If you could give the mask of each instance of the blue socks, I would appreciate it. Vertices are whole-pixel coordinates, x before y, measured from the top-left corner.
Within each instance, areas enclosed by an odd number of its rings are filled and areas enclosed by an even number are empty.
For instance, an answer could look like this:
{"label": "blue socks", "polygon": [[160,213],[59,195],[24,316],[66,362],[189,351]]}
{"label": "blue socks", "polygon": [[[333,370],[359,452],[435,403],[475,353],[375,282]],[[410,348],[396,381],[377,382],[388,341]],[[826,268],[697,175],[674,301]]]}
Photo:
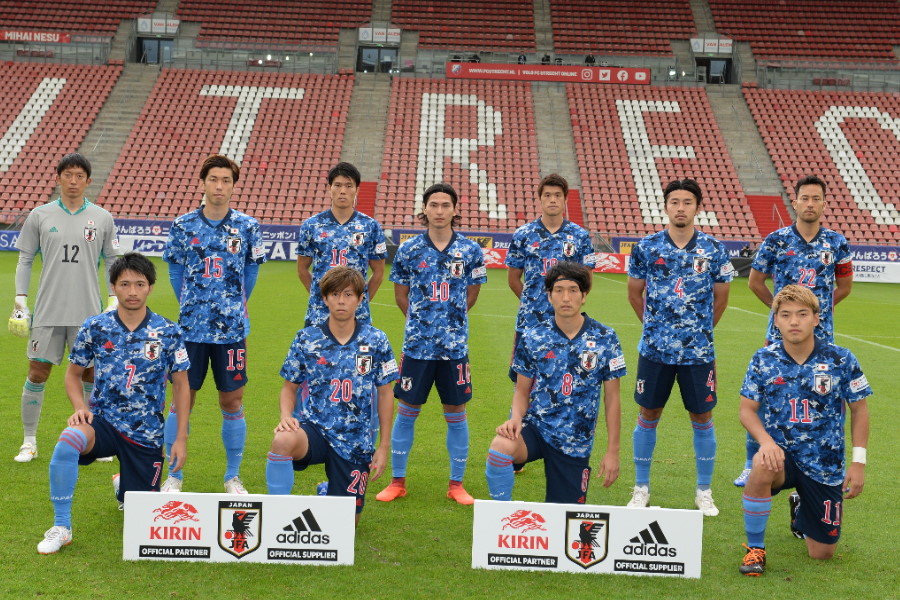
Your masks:
{"label": "blue socks", "polygon": [[420,412],[420,408],[408,406],[398,402],[398,410],[392,430],[391,440],[392,472],[392,477],[405,477],[409,455],[414,439],[414,433],[415,421]]}
{"label": "blue socks", "polygon": [[636,475],[636,485],[649,488],[650,474],[650,469],[656,442],[656,433],[659,420],[647,421],[638,416],[637,424],[633,433],[633,451]]}
{"label": "blue socks", "polygon": [[490,449],[487,457],[485,473],[491,499],[501,501],[510,501],[512,489],[514,484],[513,457],[504,453]]}
{"label": "blue socks", "polygon": [[281,455],[271,452],[267,454],[266,473],[266,478],[268,494],[273,495],[290,495],[294,482],[293,457]]}
{"label": "blue socks", "polygon": [[87,438],[83,433],[68,426],[61,434],[55,447],[49,466],[50,490],[50,498],[54,508],[54,525],[71,528],[71,511],[74,492],[78,477],[78,459],[81,453],[85,451],[87,444]]}
{"label": "blue socks", "polygon": [[709,490],[714,466],[717,446],[713,421],[711,418],[707,423],[700,423],[692,422],[693,436],[693,442],[695,453],[695,457],[697,472],[697,488],[701,490]]}
{"label": "blue socks", "polygon": [[223,421],[221,432],[222,439],[226,454],[226,470],[224,482],[238,476],[242,460],[246,437],[247,426],[244,416],[243,405],[238,411],[231,413],[222,410]]}
{"label": "blue socks", "polygon": [[742,501],[744,516],[745,528],[747,536],[747,546],[765,548],[764,538],[765,532],[770,512],[771,512],[772,500],[771,496],[764,498],[756,498],[743,493]]}
{"label": "blue socks", "polygon": [[469,445],[469,431],[465,409],[458,413],[443,413],[448,426],[446,444],[450,460],[450,481],[461,482],[465,474]]}
{"label": "blue socks", "polygon": [[744,469],[750,469],[752,466],[752,462],[753,458],[759,449],[760,447],[759,443],[747,432],[746,439],[746,458],[745,462]]}

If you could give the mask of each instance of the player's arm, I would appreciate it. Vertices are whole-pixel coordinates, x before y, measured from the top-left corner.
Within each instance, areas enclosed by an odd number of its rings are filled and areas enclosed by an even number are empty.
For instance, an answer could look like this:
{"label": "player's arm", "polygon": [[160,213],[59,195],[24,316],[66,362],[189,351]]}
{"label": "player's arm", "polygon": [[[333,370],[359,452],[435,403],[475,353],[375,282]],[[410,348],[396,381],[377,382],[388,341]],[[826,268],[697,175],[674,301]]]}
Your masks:
{"label": "player's arm", "polygon": [[530,400],[530,395],[534,380],[521,373],[518,373],[514,392],[510,414],[510,418],[496,429],[496,433],[501,436],[513,440],[518,439],[522,429],[522,419],[527,411]]}
{"label": "player's arm", "polygon": [[372,270],[372,274],[367,283],[368,299],[373,300],[384,279],[385,265],[385,259],[374,259],[369,261],[369,266]]}
{"label": "player's arm", "polygon": [[619,475],[620,465],[619,460],[621,420],[620,395],[620,378],[603,381],[604,408],[607,434],[607,450],[601,461],[597,477],[603,477],[603,487],[609,487],[615,482]]}
{"label": "player's arm", "polygon": [[524,270],[512,267],[508,267],[507,277],[509,286],[517,298],[521,298],[524,286],[523,281]]}
{"label": "player's arm", "polygon": [[300,431],[299,421],[293,416],[293,412],[296,406],[297,400],[297,393],[301,384],[285,380],[281,390],[279,399],[280,413],[280,420],[274,431],[276,433],[284,431]]}
{"label": "player's arm", "polygon": [[766,284],[767,275],[755,269],[751,268],[748,281],[748,286],[752,292],[756,295],[759,300],[764,303],[767,307],[771,307],[774,297],[771,291]]}
{"label": "player's arm", "polygon": [[741,395],[740,406],[740,421],[751,436],[761,445],[757,453],[761,458],[765,466],[771,470],[778,471],[783,470],[784,460],[784,452],[767,432],[759,416],[759,403]]}
{"label": "player's arm", "polygon": [[717,324],[724,313],[727,306],[730,289],[730,282],[721,282],[719,283],[715,283],[713,289],[713,326]]}
{"label": "player's arm", "polygon": [[311,290],[312,278],[311,268],[312,262],[312,256],[307,256],[297,255],[297,273],[301,282],[308,292]]}
{"label": "player's arm", "polygon": [[170,462],[173,471],[178,471],[184,466],[187,454],[187,443],[190,413],[190,391],[187,370],[171,372],[172,392],[172,403],[175,409],[175,413],[179,415],[177,421],[178,427],[175,440],[170,451]]}
{"label": "player's arm", "polygon": [[643,323],[644,307],[644,294],[646,287],[646,280],[634,278],[629,276],[627,287],[628,300],[639,320]]}
{"label": "player's arm", "polygon": [[850,294],[853,282],[853,273],[851,268],[849,276],[837,277],[835,281],[836,285],[833,298],[834,305],[836,305]]}
{"label": "player's arm", "polygon": [[467,311],[471,309],[475,304],[477,300],[480,290],[481,284],[476,284],[467,286]]}
{"label": "player's arm", "polygon": [[406,316],[408,316],[409,299],[410,286],[395,283],[394,288],[395,300],[402,313]]}
{"label": "player's arm", "polygon": [[68,420],[68,425],[73,426],[92,423],[93,415],[90,411],[85,401],[82,376],[86,368],[70,362],[65,375],[65,389],[74,411]]}
{"label": "player's arm", "polygon": [[379,441],[370,464],[370,482],[378,479],[384,471],[390,451],[391,429],[393,418],[393,410],[394,404],[392,384],[388,383],[377,388],[377,409],[379,424]]}
{"label": "player's arm", "polygon": [[[851,433],[852,447],[865,449],[868,445],[869,427],[869,415],[866,398],[849,404],[851,421]],[[845,492],[844,497],[848,499],[858,496],[863,491],[865,470],[865,463],[859,462],[851,462],[845,476],[842,488]]]}

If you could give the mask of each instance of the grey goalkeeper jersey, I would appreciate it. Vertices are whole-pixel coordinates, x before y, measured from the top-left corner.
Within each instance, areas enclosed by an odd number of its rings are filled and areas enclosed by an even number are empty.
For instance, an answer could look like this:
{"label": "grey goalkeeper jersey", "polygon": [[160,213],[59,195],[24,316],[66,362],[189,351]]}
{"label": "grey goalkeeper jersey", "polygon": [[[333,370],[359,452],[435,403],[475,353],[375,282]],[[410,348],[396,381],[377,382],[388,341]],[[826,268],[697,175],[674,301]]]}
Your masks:
{"label": "grey goalkeeper jersey", "polygon": [[104,258],[107,270],[113,259],[121,254],[113,218],[109,212],[85,199],[82,207],[72,214],[58,198],[31,211],[15,244],[20,253],[20,263],[29,263],[26,273],[20,274],[18,268],[16,280],[17,294],[28,294],[32,258],[40,252],[43,262],[38,290],[34,305],[32,326],[80,326],[89,317],[102,312],[102,306],[98,278],[100,258]]}

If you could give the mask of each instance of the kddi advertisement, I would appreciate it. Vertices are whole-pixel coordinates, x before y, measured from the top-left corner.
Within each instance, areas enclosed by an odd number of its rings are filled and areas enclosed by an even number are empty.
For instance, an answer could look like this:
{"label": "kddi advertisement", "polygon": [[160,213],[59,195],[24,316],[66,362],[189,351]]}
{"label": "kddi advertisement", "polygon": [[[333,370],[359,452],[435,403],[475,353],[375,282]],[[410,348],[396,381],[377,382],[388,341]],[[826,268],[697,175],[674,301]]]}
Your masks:
{"label": "kddi advertisement", "polygon": [[349,497],[327,497],[250,495],[238,497],[222,494],[127,492],[126,496],[123,541],[123,558],[129,560],[178,560],[224,562],[265,562],[285,564],[330,565],[350,565],[354,564],[355,500]]}
{"label": "kddi advertisement", "polygon": [[633,509],[617,506],[602,506],[488,501],[476,500],[474,510],[472,568],[562,571],[580,573],[603,573],[700,578],[701,568],[703,518],[700,511],[655,508]]}

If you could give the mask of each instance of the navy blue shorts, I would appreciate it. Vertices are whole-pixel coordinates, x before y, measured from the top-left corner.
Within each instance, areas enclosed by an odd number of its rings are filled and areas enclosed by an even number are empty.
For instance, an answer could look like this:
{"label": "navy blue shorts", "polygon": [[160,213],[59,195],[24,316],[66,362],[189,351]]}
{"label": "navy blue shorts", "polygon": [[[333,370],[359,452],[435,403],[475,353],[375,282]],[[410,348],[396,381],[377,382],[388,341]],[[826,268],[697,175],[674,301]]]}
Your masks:
{"label": "navy blue shorts", "polygon": [[307,454],[301,459],[293,461],[294,471],[302,471],[311,465],[324,464],[328,485],[327,496],[351,496],[356,498],[356,514],[361,513],[363,509],[369,474],[369,463],[354,463],[344,459],[335,452],[321,433],[319,427],[308,422],[301,422],[300,426],[307,435],[309,446]]}
{"label": "navy blue shorts", "polygon": [[95,415],[90,426],[94,429],[95,441],[92,450],[79,457],[79,465],[87,465],[93,463],[98,457],[117,456],[120,464],[120,485],[117,499],[122,503],[125,491],[160,491],[160,477],[164,461],[162,447],[154,448],[140,445],[128,439],[104,419]]}
{"label": "navy blue shorts", "polygon": [[[591,469],[589,465],[589,457],[573,457],[565,454],[547,443],[535,427],[526,425],[522,429],[521,435],[527,449],[526,464],[543,458],[546,483],[545,502],[556,503],[572,503],[585,504],[590,478]],[[516,464],[514,468],[518,471],[524,465]]]}
{"label": "navy blue shorts", "polygon": [[248,380],[246,372],[246,340],[228,344],[220,344],[189,342],[185,342],[190,362],[188,373],[190,390],[200,390],[205,379],[208,369],[211,363],[214,380],[219,391],[226,392],[234,391],[244,386]]}
{"label": "navy blue shorts", "polygon": [[639,354],[636,386],[634,398],[637,404],[648,409],[659,409],[666,405],[677,377],[680,391],[685,409],[694,414],[701,414],[711,410],[717,405],[715,363],[692,365],[671,365],[654,362]]}
{"label": "navy blue shorts", "polygon": [[436,387],[442,404],[457,406],[467,403],[472,397],[472,389],[469,360],[467,355],[460,359],[442,360],[423,360],[403,357],[400,366],[399,379],[394,387],[394,396],[410,405],[419,406],[425,404],[432,387]]}
{"label": "navy blue shorts", "polygon": [[773,495],[784,489],[795,488],[802,500],[793,526],[812,539],[823,544],[834,544],[838,542],[841,533],[842,509],[842,493],[840,484],[832,486],[815,481],[802,472],[789,454],[785,451],[785,481],[779,489],[772,489]]}

